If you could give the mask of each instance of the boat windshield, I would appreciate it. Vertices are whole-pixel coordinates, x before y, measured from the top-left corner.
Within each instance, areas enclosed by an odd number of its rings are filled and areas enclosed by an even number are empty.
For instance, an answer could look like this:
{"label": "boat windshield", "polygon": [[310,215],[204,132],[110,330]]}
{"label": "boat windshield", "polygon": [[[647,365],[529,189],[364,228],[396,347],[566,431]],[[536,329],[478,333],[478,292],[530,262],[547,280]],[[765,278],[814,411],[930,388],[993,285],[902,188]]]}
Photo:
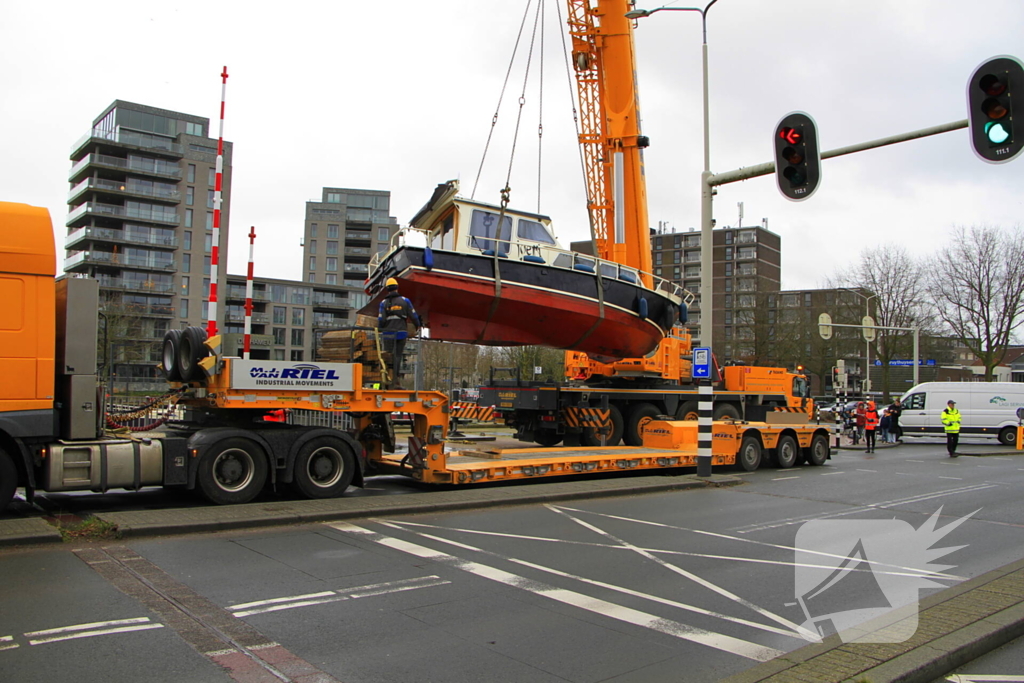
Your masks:
{"label": "boat windshield", "polygon": [[[499,214],[476,209],[473,210],[470,231],[470,247],[486,251],[495,250],[507,253],[511,235],[512,217],[505,215],[499,232],[498,227]],[[500,245],[496,247],[495,241]]]}
{"label": "boat windshield", "polygon": [[542,223],[522,218],[518,219],[517,233],[517,237],[521,239],[553,245],[556,243],[553,237]]}

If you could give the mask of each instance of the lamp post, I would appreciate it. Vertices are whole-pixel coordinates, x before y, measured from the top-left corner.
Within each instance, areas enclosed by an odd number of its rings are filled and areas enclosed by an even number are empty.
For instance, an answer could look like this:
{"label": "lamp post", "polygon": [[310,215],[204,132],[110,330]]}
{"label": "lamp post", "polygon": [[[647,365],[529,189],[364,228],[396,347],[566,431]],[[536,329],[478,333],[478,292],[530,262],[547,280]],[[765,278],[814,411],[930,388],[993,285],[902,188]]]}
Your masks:
{"label": "lamp post", "polygon": [[[870,341],[867,336],[865,327],[861,329],[865,329],[865,376],[869,390],[870,388]],[[838,290],[853,293],[864,299],[865,305],[865,317],[870,317],[869,306],[870,300],[876,298],[877,294],[866,295],[857,290],[848,288],[837,288]],[[915,357],[915,367],[917,362]],[[868,389],[865,389],[865,394]]]}
{"label": "lamp post", "polygon": [[709,136],[708,69],[708,53],[706,19],[707,13],[717,0],[711,0],[703,9],[695,7],[663,7],[650,10],[635,9],[625,13],[627,18],[636,20],[661,11],[687,11],[700,13],[702,21],[702,57],[704,168],[700,179],[701,201],[701,278],[700,299],[701,305],[700,338],[701,346],[712,347],[712,290],[713,286],[712,269],[712,252],[713,242],[712,229],[713,189],[709,182],[711,176],[710,165]]}

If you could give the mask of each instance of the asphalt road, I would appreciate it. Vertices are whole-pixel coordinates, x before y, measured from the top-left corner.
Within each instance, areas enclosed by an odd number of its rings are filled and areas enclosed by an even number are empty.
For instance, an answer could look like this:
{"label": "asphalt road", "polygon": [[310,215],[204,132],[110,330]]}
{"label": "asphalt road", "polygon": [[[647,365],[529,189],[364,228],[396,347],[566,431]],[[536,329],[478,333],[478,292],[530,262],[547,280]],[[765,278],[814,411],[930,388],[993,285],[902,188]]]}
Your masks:
{"label": "asphalt road", "polygon": [[[841,615],[859,606],[870,577],[884,588],[892,577],[920,574],[920,547],[953,548],[927,557],[934,563],[921,597],[1024,556],[1024,458],[1009,456],[947,458],[941,444],[909,444],[873,453],[841,451],[825,466],[745,473],[743,486],[356,521],[257,531],[183,536],[86,546],[3,551],[0,560],[0,669],[7,680],[88,681],[270,681],[266,663],[322,681],[716,681],[806,643],[825,615]],[[802,536],[822,524],[835,535],[859,533],[875,564],[855,566],[845,580],[818,592],[807,590],[836,565],[836,558]],[[905,532],[903,544],[879,560],[876,540]],[[995,446],[964,444],[963,452],[992,453]],[[251,656],[227,655],[236,645]]]}

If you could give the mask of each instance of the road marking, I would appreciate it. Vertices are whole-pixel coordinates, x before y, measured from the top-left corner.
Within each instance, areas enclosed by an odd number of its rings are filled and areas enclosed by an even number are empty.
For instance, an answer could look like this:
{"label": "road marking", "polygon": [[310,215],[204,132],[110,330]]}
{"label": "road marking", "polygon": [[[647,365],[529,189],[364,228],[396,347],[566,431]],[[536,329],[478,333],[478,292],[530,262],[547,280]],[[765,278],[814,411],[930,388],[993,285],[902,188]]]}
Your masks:
{"label": "road marking", "polygon": [[772,481],[779,481],[795,479],[799,479],[801,477],[797,476],[788,476],[790,477],[785,477],[773,478]]}
{"label": "road marking", "polygon": [[873,473],[877,473],[877,471],[876,470],[864,469],[857,469],[857,471]]}
{"label": "road marking", "polygon": [[30,645],[37,645],[73,639],[118,633],[155,629],[165,627],[160,623],[152,623],[148,617],[88,623],[25,633]]}
{"label": "road marking", "polygon": [[963,675],[956,674],[947,677],[945,680],[953,683],[1015,683],[1024,682],[1024,676],[1014,675],[987,675],[965,674]]}
{"label": "road marking", "polygon": [[846,473],[842,471],[837,471],[835,472],[818,473],[821,475],[819,476],[829,476],[834,475]]}
{"label": "road marking", "polygon": [[942,479],[953,480],[963,480],[963,478],[957,477],[939,476],[938,478]]}
{"label": "road marking", "polygon": [[911,473],[895,472],[894,474],[900,475],[911,476],[916,476]]}
{"label": "road marking", "polygon": [[907,459],[906,462],[924,463],[927,462],[923,460],[911,459]]}
{"label": "road marking", "polygon": [[418,557],[436,562],[543,597],[617,620],[643,627],[681,639],[700,644],[758,661],[766,661],[782,655],[782,651],[733,637],[704,630],[573,591],[559,588],[493,567],[464,559],[420,545],[385,535],[345,522],[338,522],[327,525],[337,530],[362,537],[379,544]]}
{"label": "road marking", "polygon": [[0,651],[14,649],[19,647],[19,644],[13,642],[13,636],[2,636],[0,639]]}
{"label": "road marking", "polygon": [[239,604],[228,607],[235,617],[241,618],[252,615],[360,598],[376,596],[448,584],[451,582],[434,575],[425,577],[399,580],[391,582],[367,585],[341,590],[270,599]]}

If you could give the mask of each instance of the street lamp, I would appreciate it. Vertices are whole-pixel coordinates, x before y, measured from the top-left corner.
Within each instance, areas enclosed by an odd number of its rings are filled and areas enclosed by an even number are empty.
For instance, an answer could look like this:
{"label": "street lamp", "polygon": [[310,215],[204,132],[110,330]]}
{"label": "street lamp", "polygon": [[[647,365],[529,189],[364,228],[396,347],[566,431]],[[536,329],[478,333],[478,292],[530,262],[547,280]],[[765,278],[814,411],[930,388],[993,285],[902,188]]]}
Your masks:
{"label": "street lamp", "polygon": [[[870,345],[871,341],[867,335],[865,327],[865,378],[870,390]],[[864,299],[865,303],[865,317],[870,317],[869,306],[870,300],[876,298],[877,294],[866,295],[855,289],[845,288],[839,287],[838,290],[854,293]],[[916,363],[916,357],[914,362]]]}
{"label": "street lamp", "polygon": [[709,132],[708,75],[708,53],[706,19],[707,13],[717,0],[711,0],[703,9],[694,7],[662,7],[650,10],[635,9],[624,14],[628,18],[634,20],[649,16],[660,11],[687,11],[700,13],[702,21],[703,113],[704,153],[704,168],[701,178],[701,278],[700,298],[701,306],[700,339],[702,346],[708,347],[712,346],[712,290],[713,286],[712,271],[712,194],[713,190],[709,180],[712,175],[710,169]]}

